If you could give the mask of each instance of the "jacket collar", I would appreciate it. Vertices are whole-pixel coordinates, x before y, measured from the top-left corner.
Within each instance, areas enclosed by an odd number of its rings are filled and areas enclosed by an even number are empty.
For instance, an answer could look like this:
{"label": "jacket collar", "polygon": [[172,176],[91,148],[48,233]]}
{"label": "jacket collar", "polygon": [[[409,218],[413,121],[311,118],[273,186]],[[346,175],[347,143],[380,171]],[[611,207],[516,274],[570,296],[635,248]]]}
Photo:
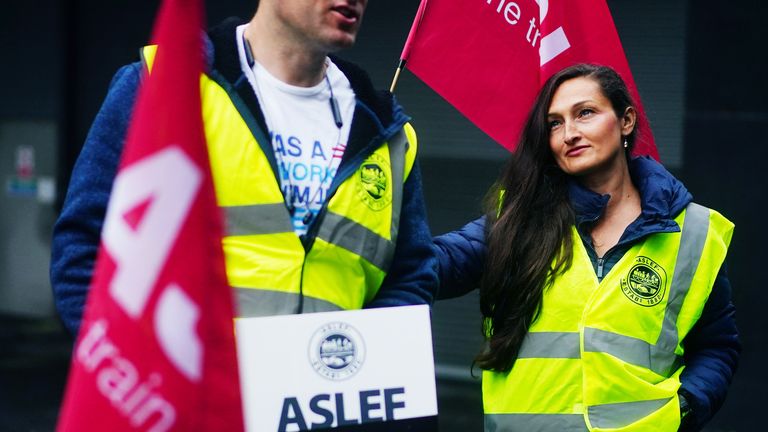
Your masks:
{"label": "jacket collar", "polygon": [[[681,230],[673,219],[692,201],[692,197],[683,184],[678,180],[661,165],[650,157],[645,156],[633,158],[630,162],[629,169],[631,178],[640,193],[641,201],[641,215],[627,227],[620,242],[629,242],[655,232],[675,232]],[[596,221],[602,216],[611,195],[601,195],[586,188],[573,179],[569,183],[569,197],[576,216],[576,223],[580,231],[584,232],[585,225]]]}

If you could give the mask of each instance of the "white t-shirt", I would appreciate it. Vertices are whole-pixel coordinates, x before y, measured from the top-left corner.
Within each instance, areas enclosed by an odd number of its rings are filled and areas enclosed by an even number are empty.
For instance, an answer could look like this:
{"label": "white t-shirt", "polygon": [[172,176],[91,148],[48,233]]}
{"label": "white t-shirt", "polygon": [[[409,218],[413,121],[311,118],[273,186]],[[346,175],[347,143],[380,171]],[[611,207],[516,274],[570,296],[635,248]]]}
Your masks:
{"label": "white t-shirt", "polygon": [[[305,235],[308,225],[304,223],[306,214],[310,211],[315,217],[327,198],[329,188],[338,168],[346,147],[355,106],[355,96],[348,79],[330,59],[326,59],[326,78],[313,87],[300,87],[287,84],[276,78],[256,61],[252,69],[245,56],[243,34],[247,25],[237,27],[237,41],[241,67],[255,92],[265,119],[279,171],[280,186],[289,209],[293,208],[292,222],[296,235]],[[342,128],[336,126],[330,103],[331,90],[341,112]]]}

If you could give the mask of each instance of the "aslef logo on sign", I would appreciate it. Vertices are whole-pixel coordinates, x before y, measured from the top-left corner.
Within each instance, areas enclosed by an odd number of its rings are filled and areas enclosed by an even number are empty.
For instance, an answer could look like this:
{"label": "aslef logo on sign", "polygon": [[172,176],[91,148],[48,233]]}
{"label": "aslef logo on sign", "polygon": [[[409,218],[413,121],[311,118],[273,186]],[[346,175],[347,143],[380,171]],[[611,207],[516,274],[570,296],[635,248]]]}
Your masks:
{"label": "aslef logo on sign", "polygon": [[[354,383],[348,382],[354,389],[345,391],[343,386],[332,385],[325,387],[341,391],[299,396],[285,397],[282,402],[277,432],[313,430],[395,420],[398,414],[406,410],[406,390],[404,386],[375,389],[367,388],[363,390],[356,389]],[[361,334],[352,326],[343,322],[329,322],[316,330],[309,342],[309,359],[311,367],[323,378],[336,381],[348,379],[359,372],[365,360],[366,348]],[[359,411],[350,410],[350,406],[359,407]]]}
{"label": "aslef logo on sign", "polygon": [[324,325],[318,329],[310,340],[309,349],[309,358],[312,368],[323,377],[333,380],[341,380],[349,378],[358,372],[362,366],[365,359],[365,347],[363,339],[359,332],[348,324],[341,322],[333,322]]}

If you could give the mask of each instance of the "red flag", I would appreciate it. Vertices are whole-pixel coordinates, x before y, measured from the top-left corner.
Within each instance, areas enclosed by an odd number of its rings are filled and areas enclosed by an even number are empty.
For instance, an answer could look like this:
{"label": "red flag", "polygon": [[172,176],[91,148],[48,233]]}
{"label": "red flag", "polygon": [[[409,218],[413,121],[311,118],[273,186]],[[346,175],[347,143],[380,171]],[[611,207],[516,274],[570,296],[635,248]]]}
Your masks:
{"label": "red flag", "polygon": [[226,280],[221,242],[222,222],[216,204],[203,132],[199,83],[203,64],[201,0],[164,0],[156,25],[154,41],[158,46],[152,72],[142,83],[102,231],[102,240],[83,323],[74,352],[66,394],[58,426],[58,431],[243,431],[243,421],[234,337],[232,295]]}
{"label": "red flag", "polygon": [[632,76],[609,10],[604,0],[556,1],[538,0],[422,0],[421,4],[401,57],[411,71],[466,116],[472,122],[506,148],[512,150],[537,92],[542,84],[554,73],[567,66],[583,62],[607,65],[616,69],[627,83],[638,106],[640,128],[643,132],[636,143],[635,153],[652,156],[658,160],[658,153]]}

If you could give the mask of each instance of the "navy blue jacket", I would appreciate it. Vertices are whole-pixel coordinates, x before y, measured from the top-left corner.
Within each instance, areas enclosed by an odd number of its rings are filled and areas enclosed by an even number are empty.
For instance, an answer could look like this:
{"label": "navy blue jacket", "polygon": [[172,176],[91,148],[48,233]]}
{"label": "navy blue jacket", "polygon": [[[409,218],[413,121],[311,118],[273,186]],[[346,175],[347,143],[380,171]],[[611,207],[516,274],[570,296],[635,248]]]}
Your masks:
{"label": "navy blue jacket", "polygon": [[[120,68],[111,82],[108,94],[93,124],[74,168],[64,206],[54,228],[50,274],[57,309],[66,327],[75,335],[78,331],[91,278],[110,192],[119,161],[137,89],[143,73],[141,63],[136,63]],[[366,307],[398,306],[416,304],[431,304],[437,286],[436,261],[431,244],[431,235],[427,224],[419,167],[415,164],[405,184],[395,256],[385,279],[376,296]],[[333,58],[334,62],[348,78],[356,95],[357,104],[346,151],[338,171],[338,177],[354,168],[395,132],[409,119],[390,93],[375,91],[367,75],[355,65]],[[235,41],[235,28],[242,22],[230,18],[209,33],[208,48],[209,73],[232,84],[245,103],[247,113],[266,131],[266,125],[253,91],[241,71]],[[305,244],[311,244],[311,239],[305,239]],[[374,115],[362,115],[363,111]]]}
{"label": "navy blue jacket", "polygon": [[[683,342],[685,367],[681,377],[681,393],[693,408],[682,430],[698,430],[710,419],[723,403],[741,351],[735,319],[735,308],[731,301],[731,288],[724,265],[720,270],[701,316]],[[642,214],[627,227],[618,243],[601,258],[597,257],[588,230],[589,225],[601,217],[610,197],[594,193],[575,182],[570,183],[569,197],[576,216],[576,225],[600,280],[631,246],[651,234],[663,232],[676,232],[680,230],[674,219],[693,199],[683,185],[658,163],[647,157],[633,159],[630,165],[630,174],[641,195]],[[438,299],[457,297],[476,288],[483,270],[486,255],[485,236],[485,218],[481,217],[458,230],[436,237],[434,241],[439,260],[440,290]]]}

